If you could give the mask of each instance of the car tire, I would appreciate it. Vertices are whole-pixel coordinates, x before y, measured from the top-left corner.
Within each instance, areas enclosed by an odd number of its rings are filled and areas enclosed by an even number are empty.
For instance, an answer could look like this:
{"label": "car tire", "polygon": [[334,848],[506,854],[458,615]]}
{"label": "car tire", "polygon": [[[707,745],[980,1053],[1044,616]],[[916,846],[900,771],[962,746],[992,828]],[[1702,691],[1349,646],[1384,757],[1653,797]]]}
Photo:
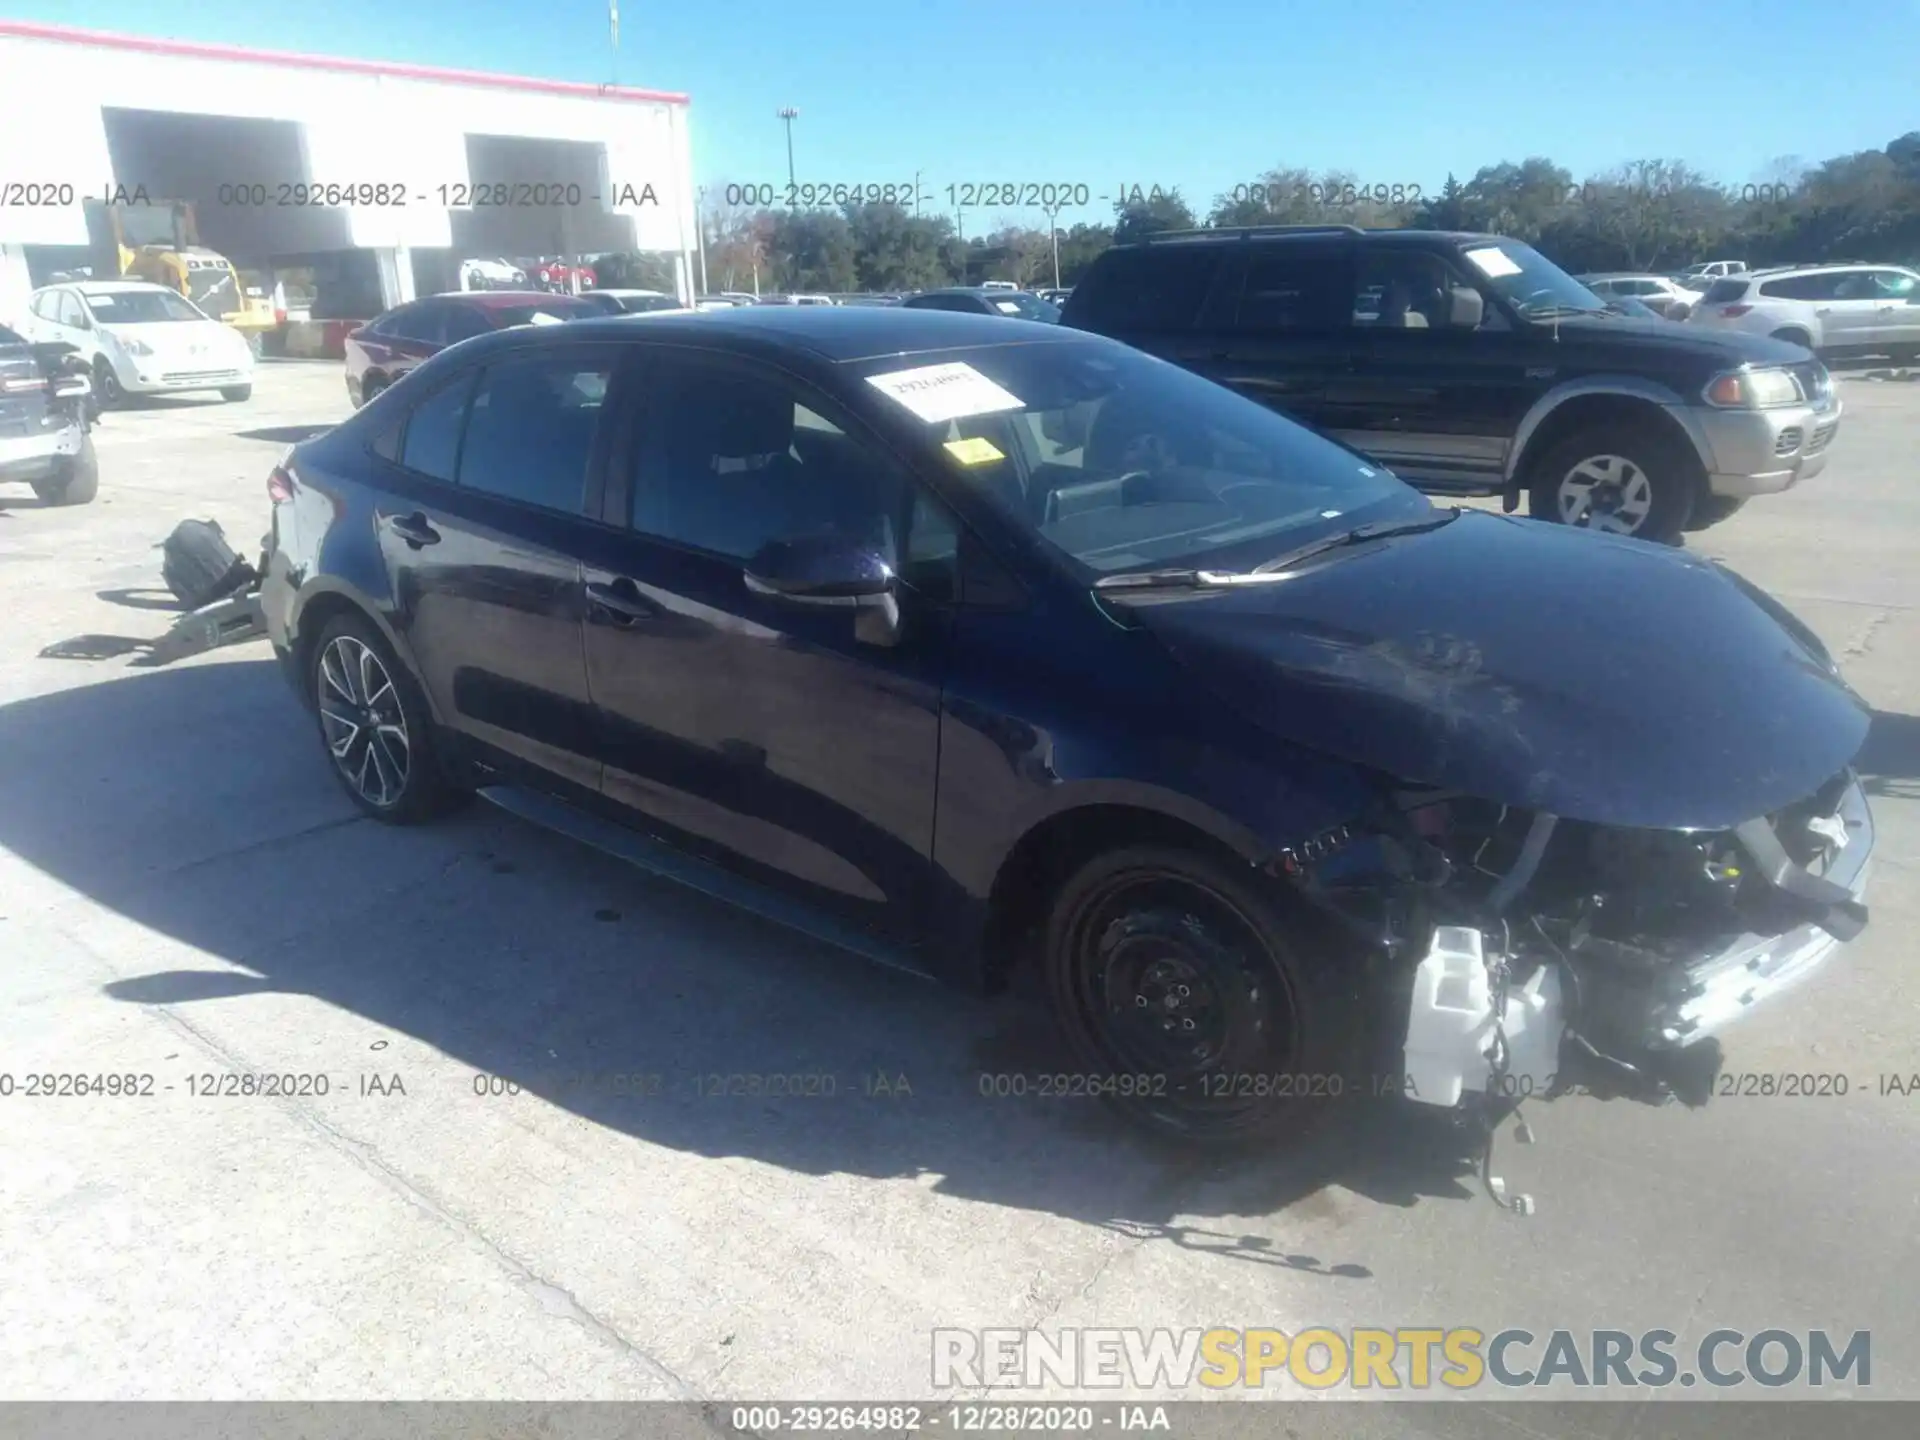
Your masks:
{"label": "car tire", "polygon": [[1352,1068],[1359,1047],[1357,968],[1341,964],[1337,947],[1296,945],[1281,897],[1270,896],[1252,873],[1176,846],[1140,845],[1109,851],[1085,863],[1057,893],[1044,930],[1041,964],[1050,1007],[1069,1053],[1067,1068],[1133,1123],[1165,1139],[1209,1147],[1303,1138],[1342,1095],[1360,1093]]}
{"label": "car tire", "polygon": [[386,383],[376,377],[363,382],[361,406],[371,403],[386,387]]}
{"label": "car tire", "polygon": [[97,497],[99,476],[96,452],[90,435],[84,435],[78,452],[58,475],[46,480],[33,482],[32,488],[39,499],[48,506],[66,506],[90,503]]}
{"label": "car tire", "polygon": [[92,367],[93,381],[93,392],[97,397],[99,410],[117,408],[125,402],[127,396],[110,362],[103,356],[96,356]]}
{"label": "car tire", "polygon": [[307,682],[320,738],[335,777],[359,809],[382,822],[399,825],[423,823],[456,808],[471,793],[453,782],[442,765],[431,717],[419,687],[374,625],[362,615],[348,612],[328,622],[308,653]]}
{"label": "car tire", "polygon": [[251,384],[223,387],[220,391],[223,400],[229,402],[244,402],[250,399],[253,389]]}
{"label": "car tire", "polygon": [[1770,338],[1799,345],[1810,350],[1815,348],[1810,333],[1802,329],[1791,327],[1783,327],[1772,332]]}
{"label": "car tire", "polygon": [[1701,490],[1694,462],[1678,441],[1639,427],[1616,425],[1591,426],[1551,446],[1530,464],[1529,512],[1533,517],[1663,543],[1675,543],[1688,526]]}

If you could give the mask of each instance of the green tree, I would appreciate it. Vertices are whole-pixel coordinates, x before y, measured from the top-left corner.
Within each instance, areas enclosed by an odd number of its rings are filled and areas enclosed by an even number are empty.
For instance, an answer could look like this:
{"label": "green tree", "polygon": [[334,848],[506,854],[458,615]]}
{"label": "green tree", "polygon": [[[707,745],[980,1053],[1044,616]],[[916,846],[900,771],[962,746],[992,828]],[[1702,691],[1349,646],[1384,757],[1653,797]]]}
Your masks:
{"label": "green tree", "polygon": [[1114,244],[1132,243],[1152,233],[1197,228],[1196,218],[1177,187],[1167,192],[1156,186],[1144,191],[1137,186],[1123,199],[1115,202]]}

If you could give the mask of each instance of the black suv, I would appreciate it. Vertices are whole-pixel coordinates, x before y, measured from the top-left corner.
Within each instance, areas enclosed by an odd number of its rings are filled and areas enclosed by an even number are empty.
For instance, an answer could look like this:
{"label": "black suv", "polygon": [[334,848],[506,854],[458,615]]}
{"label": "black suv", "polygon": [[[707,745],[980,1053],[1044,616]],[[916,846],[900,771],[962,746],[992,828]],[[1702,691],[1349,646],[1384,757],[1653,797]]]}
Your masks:
{"label": "black suv", "polygon": [[1533,516],[1664,541],[1724,518],[1751,496],[1785,490],[1822,470],[1842,411],[1825,368],[1802,347],[1753,336],[1680,327],[1624,316],[1529,246],[1497,235],[1283,226],[1164,233],[1101,254],[1069,299],[1061,323],[1116,338],[1205,375],[1356,448],[1423,490],[1450,495],[1503,495],[1510,511],[1526,491]]}

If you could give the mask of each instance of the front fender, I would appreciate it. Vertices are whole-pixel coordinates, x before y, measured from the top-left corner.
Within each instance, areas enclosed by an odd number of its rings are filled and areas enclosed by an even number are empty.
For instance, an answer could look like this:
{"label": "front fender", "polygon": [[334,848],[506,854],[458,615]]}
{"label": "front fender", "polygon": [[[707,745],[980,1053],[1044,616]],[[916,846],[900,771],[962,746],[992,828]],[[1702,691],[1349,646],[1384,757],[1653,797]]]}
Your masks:
{"label": "front fender", "polygon": [[1569,402],[1597,395],[1640,400],[1659,406],[1682,428],[1704,467],[1711,469],[1712,450],[1686,398],[1668,386],[1641,376],[1622,373],[1589,375],[1563,382],[1539,397],[1520,422],[1508,451],[1504,475],[1505,486],[1510,489],[1518,485],[1531,442],[1550,418]]}

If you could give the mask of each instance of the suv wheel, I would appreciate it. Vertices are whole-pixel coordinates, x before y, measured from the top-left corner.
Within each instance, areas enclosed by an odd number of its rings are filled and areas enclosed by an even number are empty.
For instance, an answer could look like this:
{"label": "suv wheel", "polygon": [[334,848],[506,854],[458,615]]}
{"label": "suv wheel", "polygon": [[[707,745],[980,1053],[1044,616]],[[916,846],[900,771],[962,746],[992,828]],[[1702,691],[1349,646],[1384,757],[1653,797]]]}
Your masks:
{"label": "suv wheel", "polygon": [[98,463],[92,440],[89,434],[82,437],[80,450],[58,473],[47,479],[33,482],[32,488],[39,499],[50,507],[90,503],[96,498],[98,489]]}
{"label": "suv wheel", "polygon": [[342,615],[328,624],[312,648],[309,681],[322,740],[338,778],[358,807],[379,820],[396,824],[418,823],[446,812],[463,798],[463,792],[449,782],[435,752],[433,728],[424,701],[410,675],[369,621],[358,615]]}
{"label": "suv wheel", "polygon": [[1613,534],[1674,543],[1689,524],[1696,501],[1697,482],[1676,445],[1653,435],[1604,426],[1580,432],[1554,445],[1533,464],[1529,511],[1535,517]]}
{"label": "suv wheel", "polygon": [[1303,1134],[1347,1088],[1358,1004],[1335,983],[1344,970],[1288,943],[1289,930],[1278,907],[1247,877],[1198,853],[1164,846],[1138,846],[1098,855],[1063,885],[1047,922],[1042,962],[1050,1005],[1071,1053],[1070,1066],[1128,1119],[1166,1138],[1219,1145]]}

